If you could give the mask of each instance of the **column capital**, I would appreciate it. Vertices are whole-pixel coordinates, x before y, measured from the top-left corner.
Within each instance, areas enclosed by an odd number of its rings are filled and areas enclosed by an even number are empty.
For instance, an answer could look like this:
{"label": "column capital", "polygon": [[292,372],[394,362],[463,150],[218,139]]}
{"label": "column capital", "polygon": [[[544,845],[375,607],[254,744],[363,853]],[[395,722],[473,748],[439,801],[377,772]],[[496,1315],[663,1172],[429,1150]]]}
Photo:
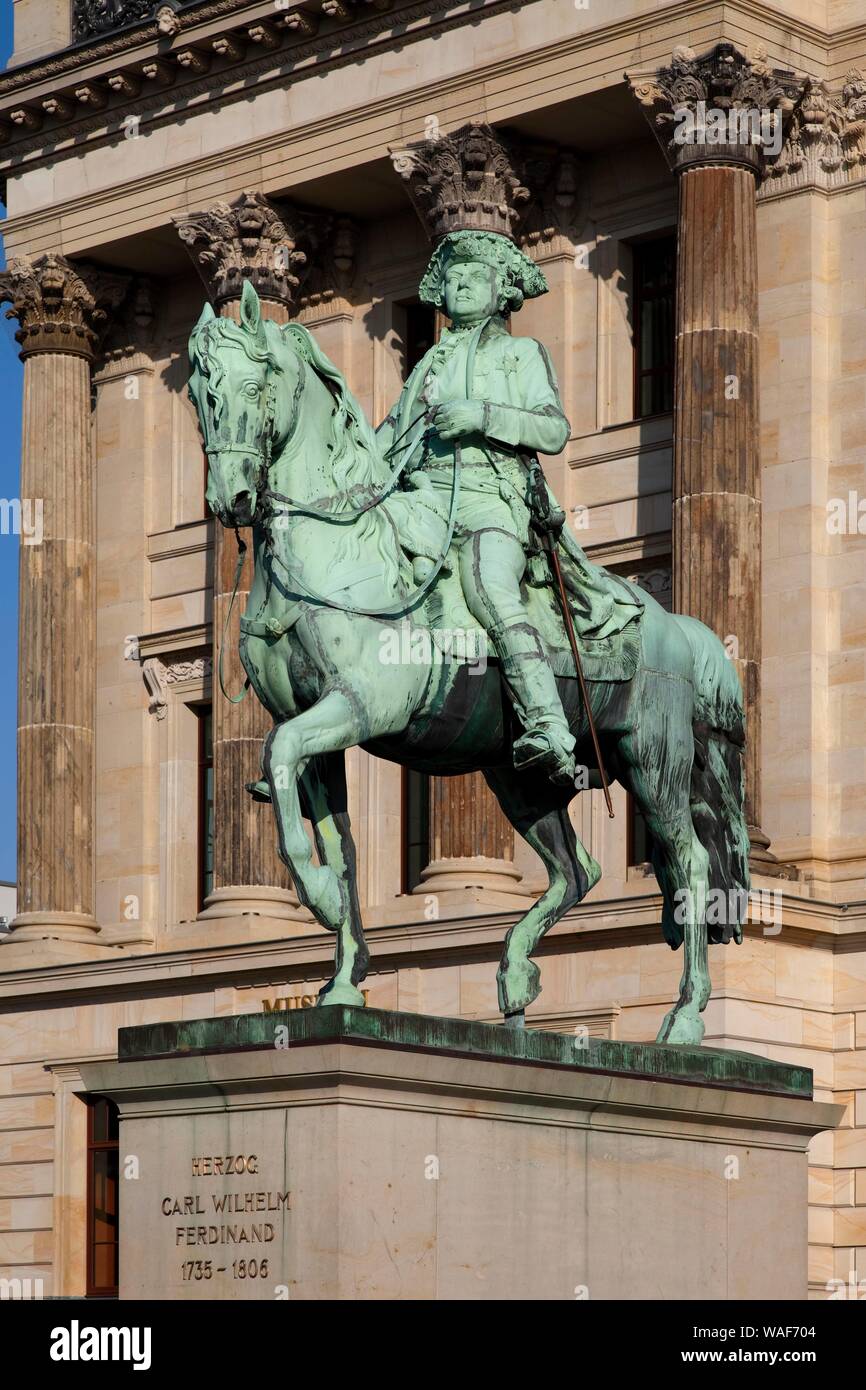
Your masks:
{"label": "column capital", "polygon": [[530,250],[572,235],[584,211],[579,160],[573,151],[554,145],[528,141],[511,131],[495,129],[481,122],[471,122],[448,134],[439,133],[390,151],[393,166],[406,185],[407,192],[430,239],[434,244],[450,232],[468,229],[499,233]]}
{"label": "column capital", "polygon": [[472,122],[447,135],[439,133],[390,152],[394,168],[405,184],[410,198],[432,242],[452,232],[469,228],[514,237],[521,218],[521,208],[531,200],[531,191],[523,182],[517,160],[500,134],[484,123]]}
{"label": "column capital", "polygon": [[794,71],[771,68],[763,51],[748,57],[730,43],[721,42],[700,56],[684,45],[675,47],[670,64],[657,69],[629,72],[624,75],[643,110],[673,171],[680,173],[687,169],[717,164],[738,165],[750,169],[759,180],[763,175],[768,155],[780,153],[783,127],[787,124],[806,84]]}
{"label": "column capital", "polygon": [[218,309],[228,301],[239,298],[245,279],[249,279],[262,299],[277,302],[290,309],[309,267],[309,256],[301,243],[309,240],[308,215],[286,203],[278,203],[255,191],[245,191],[231,202],[218,202],[210,208],[173,219],[175,228],[188,249],[214,306]]}
{"label": "column capital", "polygon": [[0,303],[11,302],[5,317],[18,319],[19,327],[15,336],[21,347],[21,360],[36,353],[58,353],[81,356],[92,362],[97,355],[112,317],[126,298],[131,278],[88,264],[70,262],[60,255],[47,254],[34,259],[25,256],[13,258],[4,272],[0,273]]}

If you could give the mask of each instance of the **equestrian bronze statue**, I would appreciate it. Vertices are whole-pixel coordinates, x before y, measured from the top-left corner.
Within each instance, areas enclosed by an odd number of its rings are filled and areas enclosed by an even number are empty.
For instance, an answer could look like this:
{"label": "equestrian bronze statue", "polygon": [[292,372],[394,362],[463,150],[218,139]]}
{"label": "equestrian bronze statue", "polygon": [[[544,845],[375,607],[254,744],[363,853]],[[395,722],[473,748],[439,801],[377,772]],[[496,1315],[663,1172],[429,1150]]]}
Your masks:
{"label": "equestrian bronze statue", "polygon": [[[440,308],[451,323],[415,368],[382,426],[374,433],[342,376],[302,325],[265,322],[254,287],[245,283],[239,323],[206,308],[192,334],[190,392],[197,409],[209,461],[208,502],[224,527],[251,528],[256,573],[241,624],[241,658],[253,690],[273,719],[254,793],[272,801],[281,852],[303,904],[336,936],[336,968],[318,1002],[360,1005],[369,957],[358,903],[355,856],[346,807],[343,751],[353,746],[437,777],[481,770],[509,820],[542,859],[549,886],[506,935],[497,979],[505,1022],[519,1026],[540,989],[540,970],[532,958],[545,932],[588,893],[602,872],[573,832],[568,803],[604,770],[631,792],[645,819],[663,900],[662,930],[671,947],[685,946],[679,997],[662,1024],[658,1041],[697,1045],[710,992],[707,943],[739,939],[749,884],[747,832],[743,816],[743,705],[736,671],[718,638],[697,620],[668,613],[638,587],[590,562],[569,532],[541,471],[539,456],[560,453],[570,436],[549,355],[539,342],[509,332],[505,318],[547,288],[541,271],[509,238],[492,232],[465,229],[440,240],[421,284],[421,299]],[[706,905],[712,889],[740,906],[718,925],[708,923]],[[477,643],[458,635],[478,634],[490,657],[480,669]],[[311,823],[317,863],[304,819]]]}

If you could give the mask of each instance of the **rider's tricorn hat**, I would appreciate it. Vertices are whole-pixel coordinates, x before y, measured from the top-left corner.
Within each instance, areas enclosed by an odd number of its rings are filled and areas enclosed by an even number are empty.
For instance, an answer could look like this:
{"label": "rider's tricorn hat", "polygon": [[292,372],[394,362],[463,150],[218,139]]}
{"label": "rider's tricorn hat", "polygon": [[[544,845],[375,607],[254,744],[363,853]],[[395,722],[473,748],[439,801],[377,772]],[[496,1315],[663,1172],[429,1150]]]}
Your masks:
{"label": "rider's tricorn hat", "polygon": [[503,277],[509,309],[518,309],[525,298],[537,297],[549,289],[544,276],[536,264],[519,248],[514,239],[522,208],[532,197],[515,170],[516,160],[488,125],[472,123],[447,136],[426,140],[392,153],[394,168],[406,182],[412,201],[436,246],[418,291],[423,302],[440,306],[443,301],[444,272],[454,260],[479,260],[495,268]]}

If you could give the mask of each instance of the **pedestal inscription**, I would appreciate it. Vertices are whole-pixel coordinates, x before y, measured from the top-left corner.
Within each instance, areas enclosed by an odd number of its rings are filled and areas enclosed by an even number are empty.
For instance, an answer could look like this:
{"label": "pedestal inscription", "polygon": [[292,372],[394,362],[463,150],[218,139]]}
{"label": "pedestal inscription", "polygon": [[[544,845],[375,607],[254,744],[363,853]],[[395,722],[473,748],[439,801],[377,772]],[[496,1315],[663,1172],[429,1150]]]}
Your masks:
{"label": "pedestal inscription", "polygon": [[175,1249],[195,1252],[195,1256],[181,1262],[181,1276],[184,1283],[210,1282],[224,1275],[234,1280],[268,1280],[272,1272],[267,1247],[277,1239],[276,1217],[289,1211],[290,1191],[239,1188],[224,1190],[224,1177],[255,1178],[260,1172],[258,1155],[221,1155],[198,1155],[192,1158],[189,1187],[195,1189],[180,1195],[168,1195],[161,1200],[161,1214],[168,1219]]}
{"label": "pedestal inscription", "polygon": [[293,1197],[289,1186],[284,1112],[258,1109],[218,1115],[189,1112],[185,1114],[124,1117],[121,1129],[121,1171],[131,1155],[138,1159],[139,1178],[123,1182],[121,1198],[124,1254],[120,1282],[120,1298],[199,1299],[284,1299],[290,1297],[287,1256]]}

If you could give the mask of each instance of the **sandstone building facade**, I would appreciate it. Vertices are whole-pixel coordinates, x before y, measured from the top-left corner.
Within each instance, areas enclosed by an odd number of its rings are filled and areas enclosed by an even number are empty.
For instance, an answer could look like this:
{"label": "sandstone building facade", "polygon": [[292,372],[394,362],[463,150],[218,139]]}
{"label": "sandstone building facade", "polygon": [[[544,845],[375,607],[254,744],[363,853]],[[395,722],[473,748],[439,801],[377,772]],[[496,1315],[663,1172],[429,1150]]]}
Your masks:
{"label": "sandstone building facade", "polygon": [[[266,722],[253,701],[229,706],[212,678],[234,576],[234,539],[205,512],[203,451],[186,389],[186,340],[206,297],[228,314],[251,277],[272,318],[305,322],[377,423],[438,326],[416,297],[430,245],[400,169],[415,144],[490,125],[528,190],[519,236],[546,274],[552,293],[523,307],[518,331],[542,339],[553,355],[572,438],[547,475],[588,555],[712,626],[739,667],[749,711],[748,806],[756,892],[743,946],[714,949],[706,1042],[812,1066],[818,1098],[847,1104],[843,1126],[813,1143],[809,1176],[810,1297],[866,1276],[866,575],[866,49],[866,21],[858,0],[787,0],[787,4],[540,0],[191,0],[15,0],[15,55],[0,82],[0,164],[8,202],[2,287],[25,363],[21,498],[44,502],[42,543],[22,546],[19,708],[19,860],[17,915],[0,947],[0,1278],[42,1279],[45,1293],[110,1292],[115,1282],[116,1141],[111,1113],[82,1097],[81,1065],[115,1056],[120,1025],[309,1005],[330,970],[333,941],[299,905],[277,855],[271,812],[246,796]],[[480,778],[420,779],[353,749],[347,763],[364,913],[374,964],[365,986],[371,1006],[496,1021],[495,967],[505,931],[541,888],[541,865],[505,824]],[[601,884],[548,935],[534,1025],[626,1039],[652,1038],[677,989],[682,962],[660,940],[660,900],[638,821],[619,787],[611,822],[596,791],[574,803],[577,832],[605,870]],[[731,96],[779,115],[779,148],[707,146],[686,156],[671,138],[676,110],[730,106]],[[224,649],[228,686],[241,682],[231,638]]]}

